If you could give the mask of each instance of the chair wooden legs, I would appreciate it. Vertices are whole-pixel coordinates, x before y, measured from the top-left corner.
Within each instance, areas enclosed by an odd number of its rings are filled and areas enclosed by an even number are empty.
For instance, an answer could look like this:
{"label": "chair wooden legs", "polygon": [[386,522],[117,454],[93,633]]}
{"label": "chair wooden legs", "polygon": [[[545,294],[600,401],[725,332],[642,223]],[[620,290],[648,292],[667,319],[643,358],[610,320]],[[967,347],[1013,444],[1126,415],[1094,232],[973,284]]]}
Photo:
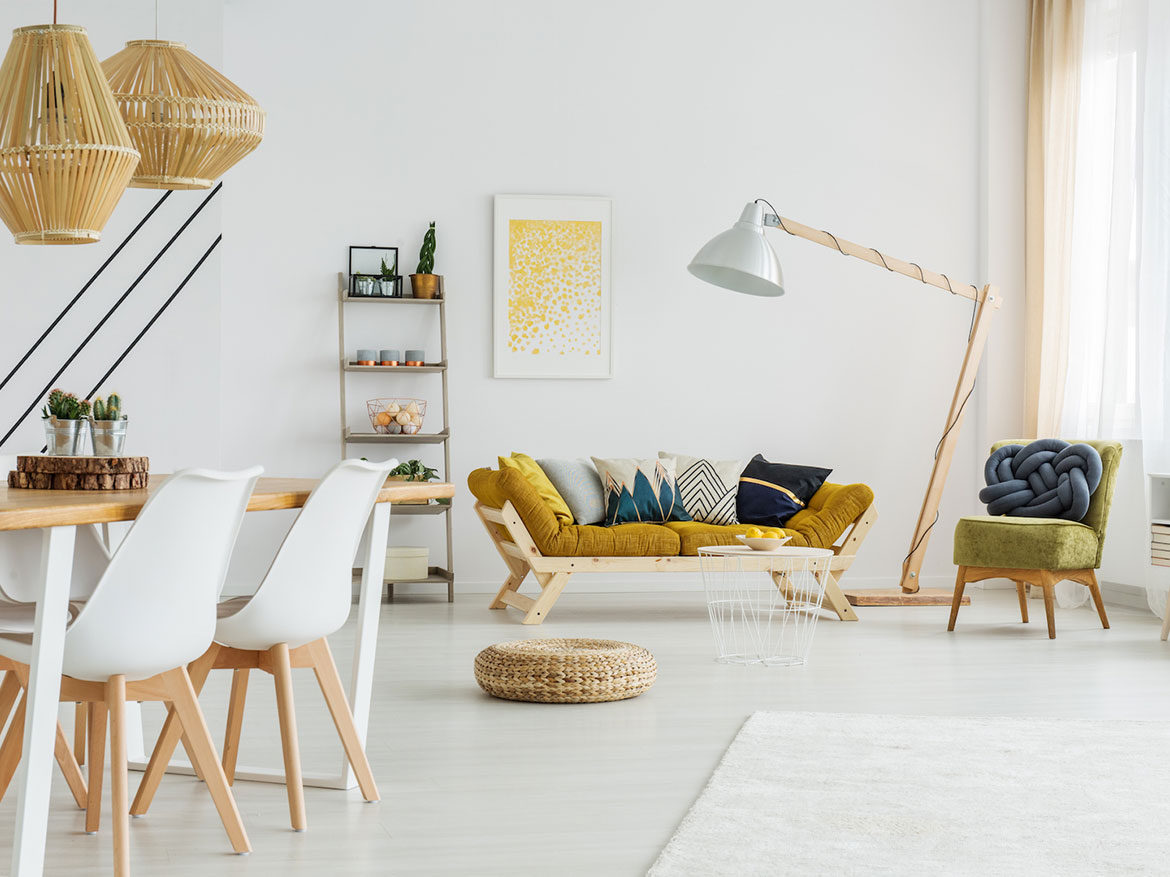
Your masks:
{"label": "chair wooden legs", "polygon": [[313,669],[348,759],[356,777],[365,801],[377,801],[380,796],[349,706],[340,677],[327,642],[323,637],[306,647],[312,659]]}
{"label": "chair wooden legs", "polygon": [[1022,622],[1029,623],[1028,609],[1027,604],[1028,598],[1026,588],[1026,583],[1022,581],[1015,581]]}
{"label": "chair wooden legs", "polygon": [[957,616],[961,605],[966,582],[966,575],[967,567],[959,567],[957,574],[950,616],[948,624],[948,631],[953,631],[957,620]]}
{"label": "chair wooden legs", "polygon": [[111,794],[113,830],[114,877],[129,877],[129,810],[125,715],[126,683],[124,675],[114,675],[106,683],[106,704],[109,714],[110,738]]}
{"label": "chair wooden legs", "polygon": [[177,715],[191,747],[191,753],[201,772],[234,850],[238,853],[246,853],[252,850],[237,807],[198,703],[195,691],[186,668],[178,668],[163,675]]}
{"label": "chair wooden legs", "polygon": [[234,781],[239,748],[249,672],[248,668],[233,670],[233,675],[222,756],[222,761],[228,784],[232,785]]}
{"label": "chair wooden legs", "polygon": [[88,786],[62,729],[58,723],[56,734],[55,749],[55,756],[77,805],[81,809],[85,809],[88,805]]}
{"label": "chair wooden legs", "polygon": [[[1103,628],[1108,630],[1109,624],[1101,592],[1094,569],[1066,570],[1020,569],[985,567],[958,567],[955,595],[948,630],[953,630],[965,583],[992,578],[1010,578],[1016,587],[1022,621],[1029,622],[1025,584],[1040,588],[1043,593],[1048,634],[1050,639],[1055,639],[1055,588],[1058,583],[1066,580],[1083,585],[1089,589]],[[1163,628],[1170,632],[1170,619]]]}
{"label": "chair wooden legs", "polygon": [[278,715],[282,742],[286,785],[292,828],[297,831],[303,831],[307,826],[293,695],[291,668],[288,643],[280,643],[269,650],[275,684]]}
{"label": "chair wooden legs", "polygon": [[9,728],[0,747],[0,798],[5,793],[15,773],[21,759],[26,706],[26,699],[22,696],[18,703]]}

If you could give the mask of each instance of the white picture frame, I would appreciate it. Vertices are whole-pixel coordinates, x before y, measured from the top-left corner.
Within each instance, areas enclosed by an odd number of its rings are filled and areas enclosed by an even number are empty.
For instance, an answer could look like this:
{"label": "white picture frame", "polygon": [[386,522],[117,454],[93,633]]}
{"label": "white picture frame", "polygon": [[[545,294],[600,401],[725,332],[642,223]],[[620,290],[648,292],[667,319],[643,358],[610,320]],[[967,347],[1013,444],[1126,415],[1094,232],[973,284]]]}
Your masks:
{"label": "white picture frame", "polygon": [[542,379],[609,379],[613,370],[612,329],[612,198],[569,196],[496,195],[494,200],[493,265],[493,376],[497,378]]}

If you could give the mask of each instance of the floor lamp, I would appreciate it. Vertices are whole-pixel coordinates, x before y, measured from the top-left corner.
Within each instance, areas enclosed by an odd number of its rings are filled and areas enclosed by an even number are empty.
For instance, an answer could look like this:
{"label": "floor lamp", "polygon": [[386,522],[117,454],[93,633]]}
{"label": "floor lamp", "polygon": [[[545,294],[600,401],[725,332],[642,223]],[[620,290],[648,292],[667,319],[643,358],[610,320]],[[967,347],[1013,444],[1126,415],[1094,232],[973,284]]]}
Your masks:
{"label": "floor lamp", "polygon": [[[932,528],[938,520],[938,509],[966,407],[971,394],[993,316],[1002,304],[994,286],[953,285],[947,276],[886,255],[778,215],[770,203],[761,199],[746,205],[738,222],[702,247],[687,268],[691,274],[713,285],[756,296],[782,296],[785,291],[779,258],[764,236],[764,227],[772,227],[819,244],[973,301],[976,308],[961,368],[941,439],[936,449],[932,471],[908,553],[902,565],[899,590],[845,592],[853,605],[949,605],[953,592],[940,589],[919,589],[920,571]],[[761,205],[766,204],[773,212],[765,213]]]}

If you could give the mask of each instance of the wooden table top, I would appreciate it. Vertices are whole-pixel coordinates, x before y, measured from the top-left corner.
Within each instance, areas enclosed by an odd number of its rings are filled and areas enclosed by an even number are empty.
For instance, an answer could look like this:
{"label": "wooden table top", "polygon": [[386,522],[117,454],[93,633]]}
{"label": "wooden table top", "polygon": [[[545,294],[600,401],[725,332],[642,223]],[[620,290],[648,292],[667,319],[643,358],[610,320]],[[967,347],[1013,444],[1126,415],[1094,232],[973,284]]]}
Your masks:
{"label": "wooden table top", "polygon": [[[147,489],[116,491],[88,491],[18,489],[0,485],[0,531],[134,520],[155,487],[165,481],[166,475],[154,475]],[[282,510],[302,507],[319,479],[309,478],[260,477],[248,505],[248,511]],[[448,498],[454,496],[454,485],[446,482],[386,482],[376,501],[394,503],[413,500]]]}

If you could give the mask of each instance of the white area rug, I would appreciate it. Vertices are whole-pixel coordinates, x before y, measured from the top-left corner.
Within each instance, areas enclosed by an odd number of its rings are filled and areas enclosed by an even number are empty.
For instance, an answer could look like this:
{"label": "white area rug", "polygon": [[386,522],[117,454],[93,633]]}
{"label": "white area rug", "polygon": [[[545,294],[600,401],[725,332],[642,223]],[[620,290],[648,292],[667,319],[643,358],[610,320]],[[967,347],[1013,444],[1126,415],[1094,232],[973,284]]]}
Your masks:
{"label": "white area rug", "polygon": [[1032,874],[1170,874],[1170,724],[1157,723],[758,712],[749,718],[723,757],[709,783],[649,872],[652,877],[808,874]]}

